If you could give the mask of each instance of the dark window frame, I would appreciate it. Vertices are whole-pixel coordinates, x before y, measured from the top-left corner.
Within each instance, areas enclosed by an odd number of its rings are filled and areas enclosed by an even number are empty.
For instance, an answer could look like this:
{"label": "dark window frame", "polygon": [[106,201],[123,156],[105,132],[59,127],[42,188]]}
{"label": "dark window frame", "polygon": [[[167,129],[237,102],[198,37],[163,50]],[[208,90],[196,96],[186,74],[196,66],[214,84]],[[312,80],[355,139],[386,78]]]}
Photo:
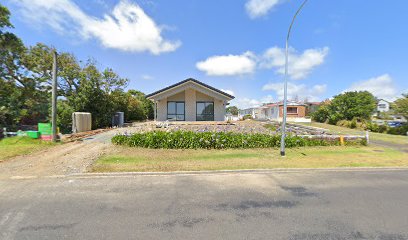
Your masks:
{"label": "dark window frame", "polygon": [[[196,104],[196,121],[214,121],[215,117],[215,106],[214,101],[197,101]],[[205,108],[207,103],[211,103],[213,107],[212,110],[212,114],[199,114],[197,110],[198,109],[198,105],[199,103],[203,103],[204,104],[204,108]],[[209,116],[211,117],[210,120],[209,120],[204,117]],[[203,120],[199,120],[199,116],[202,116],[203,118]]]}
{"label": "dark window frame", "polygon": [[[174,115],[176,119],[175,120],[176,121],[185,121],[185,101],[167,101],[167,120],[172,120],[174,121],[174,119],[169,118],[169,115]],[[183,114],[177,114],[177,104],[179,103],[183,103],[184,107],[183,108]],[[175,103],[175,113],[173,114],[169,114],[169,103]],[[178,116],[183,116],[183,119],[181,120],[178,119]]]}
{"label": "dark window frame", "polygon": [[[298,107],[289,106],[288,108],[287,106],[287,113],[290,114],[298,114],[299,110],[298,111]],[[289,108],[294,109],[296,109],[296,112],[289,112]]]}

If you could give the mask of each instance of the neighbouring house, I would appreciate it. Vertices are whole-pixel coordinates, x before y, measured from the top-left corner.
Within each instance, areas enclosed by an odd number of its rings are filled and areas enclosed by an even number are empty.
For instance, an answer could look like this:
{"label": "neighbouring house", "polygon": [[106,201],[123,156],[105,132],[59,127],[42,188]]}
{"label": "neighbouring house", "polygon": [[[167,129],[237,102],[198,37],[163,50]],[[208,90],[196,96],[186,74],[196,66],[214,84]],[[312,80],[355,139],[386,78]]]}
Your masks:
{"label": "neighbouring house", "polygon": [[[282,121],[283,117],[283,101],[281,102],[266,104],[256,108],[251,108],[240,110],[239,116],[242,120],[242,117],[249,114],[255,119],[262,120],[267,120]],[[287,121],[296,122],[311,122],[310,118],[306,118],[306,114],[307,104],[295,101],[287,101]]]}
{"label": "neighbouring house", "polygon": [[238,115],[234,115],[230,113],[226,113],[225,116],[225,120],[228,121],[238,121],[239,119]]}
{"label": "neighbouring house", "polygon": [[226,106],[230,103],[227,103],[235,97],[220,90],[203,83],[195,79],[190,78],[152,93],[146,96],[146,98],[154,102],[154,116],[155,120],[160,121],[225,121]]}
{"label": "neighbouring house", "polygon": [[255,107],[254,108],[250,108],[242,109],[239,110],[238,115],[239,119],[243,119],[244,117],[244,116],[248,115],[251,116],[252,119],[259,119],[260,115],[260,109]]}
{"label": "neighbouring house", "polygon": [[[300,122],[310,122],[310,118],[305,118],[306,116],[306,104],[300,102],[294,101],[288,101],[287,104],[287,121]],[[282,121],[283,117],[283,112],[284,106],[283,108],[284,103],[283,102],[273,103],[275,104],[266,105],[269,109],[265,111],[268,115],[267,116],[268,118],[273,120]]]}
{"label": "neighbouring house", "polygon": [[377,112],[388,112],[390,109],[390,102],[387,101],[383,99],[379,99],[377,103]]}

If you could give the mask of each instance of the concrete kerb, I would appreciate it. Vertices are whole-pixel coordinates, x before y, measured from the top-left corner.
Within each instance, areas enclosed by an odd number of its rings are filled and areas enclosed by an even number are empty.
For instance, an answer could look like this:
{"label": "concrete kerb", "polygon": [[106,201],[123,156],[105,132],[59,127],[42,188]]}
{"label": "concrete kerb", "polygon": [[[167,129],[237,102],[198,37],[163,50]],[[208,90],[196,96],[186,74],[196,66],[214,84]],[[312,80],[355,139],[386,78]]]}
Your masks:
{"label": "concrete kerb", "polygon": [[203,171],[186,171],[164,172],[120,172],[98,173],[79,173],[67,175],[67,177],[87,178],[98,177],[118,177],[141,176],[176,176],[199,175],[217,175],[240,174],[250,174],[257,173],[261,174],[276,173],[317,172],[366,172],[370,171],[374,172],[379,171],[407,171],[408,167],[361,167],[363,168],[355,167],[344,167],[340,168],[287,168],[265,169],[253,169],[231,170],[225,170]]}
{"label": "concrete kerb", "polygon": [[87,178],[105,178],[126,177],[149,176],[175,176],[214,175],[222,175],[245,174],[262,174],[285,173],[293,173],[316,172],[368,172],[391,171],[408,171],[408,167],[366,167],[362,168],[354,167],[344,167],[340,168],[287,168],[265,169],[254,169],[232,170],[225,170],[203,171],[187,171],[165,172],[120,172],[98,173],[79,173],[64,175],[35,176],[14,176],[7,178],[10,180],[22,180],[45,179],[78,178],[84,179]]}

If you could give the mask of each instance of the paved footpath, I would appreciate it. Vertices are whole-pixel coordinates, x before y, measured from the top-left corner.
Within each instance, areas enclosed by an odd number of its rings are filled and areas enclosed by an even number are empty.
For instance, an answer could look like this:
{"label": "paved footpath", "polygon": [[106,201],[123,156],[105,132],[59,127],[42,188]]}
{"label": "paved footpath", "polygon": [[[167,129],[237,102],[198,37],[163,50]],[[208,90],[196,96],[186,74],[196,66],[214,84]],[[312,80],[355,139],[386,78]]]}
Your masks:
{"label": "paved footpath", "polygon": [[303,171],[275,171],[236,173],[221,173],[165,175],[128,175],[104,176],[84,175],[57,178],[47,177],[36,179],[0,180],[0,240],[17,239],[213,239],[380,239],[395,240],[408,239],[408,170],[353,170],[345,171],[305,170]]}

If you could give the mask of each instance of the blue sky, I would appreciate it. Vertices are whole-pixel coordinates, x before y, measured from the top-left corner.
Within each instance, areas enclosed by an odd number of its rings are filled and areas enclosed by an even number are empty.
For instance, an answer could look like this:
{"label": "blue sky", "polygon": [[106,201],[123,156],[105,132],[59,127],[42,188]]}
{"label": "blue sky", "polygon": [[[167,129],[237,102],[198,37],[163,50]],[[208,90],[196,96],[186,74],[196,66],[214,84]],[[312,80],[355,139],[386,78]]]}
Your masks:
{"label": "blue sky", "polygon": [[[130,79],[129,87],[149,93],[187,78],[192,77],[233,94],[236,98],[233,103],[243,108],[265,102],[278,101],[282,95],[284,47],[287,28],[296,9],[301,4],[300,0],[133,0],[122,1],[105,0],[6,0],[4,4],[11,10],[16,33],[29,45],[41,42],[54,46],[61,51],[73,52],[81,61],[93,56],[98,61],[101,68],[111,67],[122,76]],[[408,1],[352,0],[331,1],[323,0],[309,0],[296,21],[291,37],[289,94],[292,98],[307,99],[313,101],[323,100],[346,90],[368,90],[378,97],[392,100],[408,90],[407,72],[408,40],[408,15],[404,12],[408,7]]]}

